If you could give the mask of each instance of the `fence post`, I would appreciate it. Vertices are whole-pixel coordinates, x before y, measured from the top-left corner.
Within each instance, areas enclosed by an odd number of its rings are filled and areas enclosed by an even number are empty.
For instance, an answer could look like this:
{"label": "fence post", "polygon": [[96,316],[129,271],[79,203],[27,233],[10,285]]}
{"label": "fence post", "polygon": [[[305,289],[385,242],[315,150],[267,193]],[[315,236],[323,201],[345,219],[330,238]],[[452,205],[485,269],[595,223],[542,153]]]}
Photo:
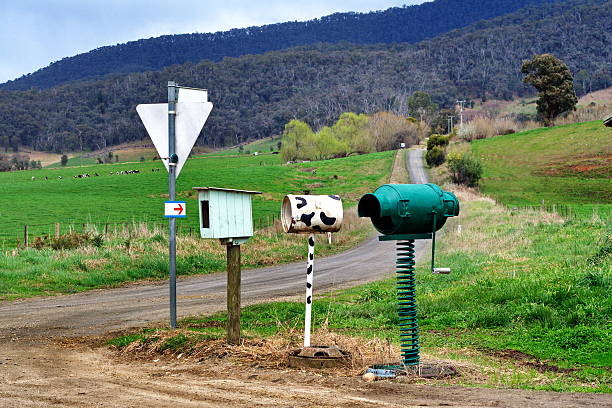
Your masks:
{"label": "fence post", "polygon": [[105,223],[104,232],[105,235],[108,235],[108,223]]}
{"label": "fence post", "polygon": [[55,238],[59,238],[60,236],[60,223],[55,223]]}
{"label": "fence post", "polygon": [[24,247],[27,248],[29,244],[28,239],[28,226],[26,223],[24,226]]}

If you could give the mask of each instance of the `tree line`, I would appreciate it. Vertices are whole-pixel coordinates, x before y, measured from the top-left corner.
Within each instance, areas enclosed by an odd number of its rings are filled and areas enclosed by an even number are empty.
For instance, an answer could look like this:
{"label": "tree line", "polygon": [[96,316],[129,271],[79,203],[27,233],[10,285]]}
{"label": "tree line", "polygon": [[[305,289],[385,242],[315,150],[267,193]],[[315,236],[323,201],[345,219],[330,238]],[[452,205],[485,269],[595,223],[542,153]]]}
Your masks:
{"label": "tree line", "polygon": [[0,154],[0,172],[34,169],[39,169],[43,167],[41,161],[31,160],[30,156],[26,154],[22,153],[18,153],[14,154]]}
{"label": "tree line", "polygon": [[426,123],[412,118],[406,118],[387,112],[378,112],[372,115],[358,114],[347,112],[342,114],[333,126],[325,126],[315,133],[306,122],[295,119],[286,124],[283,133],[280,153],[284,161],[309,160],[321,160],[348,156],[353,153],[361,154],[396,149],[403,143],[407,146],[417,144],[429,134],[430,128]]}
{"label": "tree line", "polygon": [[173,80],[180,84],[208,89],[215,106],[198,143],[219,148],[282,133],[286,124],[294,118],[306,123],[313,129],[332,126],[344,111],[370,115],[382,111],[425,120],[438,133],[445,124],[444,114],[433,115],[431,107],[417,103],[418,113],[409,105],[410,97],[421,91],[427,92],[432,106],[450,108],[457,98],[505,99],[533,94],[533,89],[522,81],[521,63],[535,54],[552,53],[566,62],[572,72],[586,71],[593,90],[612,85],[609,68],[612,29],[607,13],[611,0],[576,0],[540,6],[537,13],[521,11],[484,23],[416,44],[373,45],[321,44],[235,58],[227,58],[217,63],[208,61],[173,66],[163,70],[110,76],[103,79],[75,82],[46,90],[0,91],[0,149],[17,151],[20,146],[54,152],[99,150],[125,142],[144,139],[147,135],[135,111],[136,104],[166,101],[166,81]]}

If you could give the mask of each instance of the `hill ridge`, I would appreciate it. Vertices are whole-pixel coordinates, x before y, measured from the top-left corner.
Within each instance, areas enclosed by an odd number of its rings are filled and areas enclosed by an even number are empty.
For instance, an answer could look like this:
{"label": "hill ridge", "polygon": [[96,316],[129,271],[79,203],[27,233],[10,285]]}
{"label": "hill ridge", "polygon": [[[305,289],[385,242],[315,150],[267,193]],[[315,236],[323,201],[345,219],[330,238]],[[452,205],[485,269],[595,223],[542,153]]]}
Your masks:
{"label": "hill ridge", "polygon": [[[195,64],[176,65],[163,70],[124,75],[116,74],[100,80],[80,81],[46,90],[0,91],[0,146],[8,150],[23,145],[46,151],[94,150],[147,137],[134,109],[137,104],[166,101],[165,85],[169,79],[185,85],[208,89],[215,108],[204,129],[200,142],[215,148],[280,133],[287,122],[293,118],[305,121],[316,129],[335,122],[342,112],[370,113],[386,111],[407,115],[407,99],[414,91],[423,90],[431,94],[435,102],[450,107],[457,97],[505,99],[533,94],[534,90],[522,83],[520,62],[536,53],[552,52],[565,61],[573,72],[580,72],[593,90],[612,86],[609,70],[610,55],[606,46],[612,42],[612,22],[606,17],[612,0],[574,0],[519,11],[479,25],[481,29],[467,28],[416,44],[377,45],[321,44],[235,58],[227,58],[217,63],[206,61]],[[533,20],[523,14],[536,16]]]}
{"label": "hill ridge", "polygon": [[99,77],[112,73],[139,72],[160,69],[171,65],[204,60],[218,61],[226,57],[237,57],[321,42],[334,43],[345,41],[358,44],[417,42],[481,20],[509,13],[527,5],[558,2],[563,0],[438,0],[417,5],[393,7],[386,10],[367,13],[337,13],[304,22],[288,22],[221,31],[213,33],[167,35],[100,47],[88,52],[64,58],[34,72],[0,85],[0,89],[15,90],[26,90],[32,87],[45,88],[76,80]]}

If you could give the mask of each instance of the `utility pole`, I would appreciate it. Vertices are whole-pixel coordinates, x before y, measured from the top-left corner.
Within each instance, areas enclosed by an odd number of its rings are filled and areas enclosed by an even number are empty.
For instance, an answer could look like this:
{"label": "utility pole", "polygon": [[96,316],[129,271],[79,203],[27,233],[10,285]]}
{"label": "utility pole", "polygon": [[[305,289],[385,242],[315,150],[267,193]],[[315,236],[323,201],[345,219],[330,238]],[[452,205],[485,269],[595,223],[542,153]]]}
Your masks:
{"label": "utility pole", "polygon": [[462,113],[464,108],[464,104],[468,101],[464,100],[457,100],[456,103],[460,105],[460,127],[462,127],[463,123],[463,118]]}

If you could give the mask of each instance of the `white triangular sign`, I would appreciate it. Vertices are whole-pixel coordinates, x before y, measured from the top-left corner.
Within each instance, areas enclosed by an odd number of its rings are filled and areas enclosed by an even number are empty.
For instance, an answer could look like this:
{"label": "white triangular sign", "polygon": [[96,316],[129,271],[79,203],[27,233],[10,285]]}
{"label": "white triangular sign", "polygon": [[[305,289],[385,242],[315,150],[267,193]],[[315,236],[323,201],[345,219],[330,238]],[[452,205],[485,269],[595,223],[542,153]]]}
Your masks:
{"label": "white triangular sign", "polygon": [[[178,177],[183,166],[193,146],[213,108],[213,104],[209,102],[202,103],[194,102],[176,102],[175,140],[176,153],[178,156],[178,162],[176,168],[176,177]],[[165,159],[169,156],[168,133],[168,103],[162,103],[158,104],[141,104],[135,107],[160,157]],[[162,160],[167,170],[169,169],[169,160]]]}

